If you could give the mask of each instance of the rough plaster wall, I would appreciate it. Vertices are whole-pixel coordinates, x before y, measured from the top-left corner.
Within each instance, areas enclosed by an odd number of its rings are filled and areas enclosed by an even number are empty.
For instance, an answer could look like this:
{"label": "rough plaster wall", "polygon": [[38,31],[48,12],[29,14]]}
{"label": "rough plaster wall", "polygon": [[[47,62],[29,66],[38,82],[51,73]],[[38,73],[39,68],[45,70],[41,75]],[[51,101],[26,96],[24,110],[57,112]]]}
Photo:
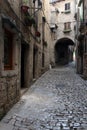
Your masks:
{"label": "rough plaster wall", "polygon": [[87,0],[84,0],[84,18],[87,23]]}
{"label": "rough plaster wall", "polygon": [[[59,13],[58,17],[58,21],[59,25],[58,23],[59,27],[58,25],[57,39],[59,39],[63,37],[67,37],[73,40],[74,40],[74,29],[75,21],[74,17],[75,13],[75,2],[72,0],[65,0],[67,1],[62,2],[64,1],[58,3],[56,6],[58,6],[59,12],[61,12]],[[71,29],[72,31],[71,32],[67,34],[63,33],[64,27],[64,23],[67,22],[71,22]],[[62,12],[64,12],[65,4],[65,3],[69,3],[68,2],[72,3],[70,5],[71,9],[71,13],[65,14],[66,13],[61,13]]]}
{"label": "rough plaster wall", "polygon": [[48,66],[49,66],[50,60],[50,58],[51,54],[50,56],[51,46],[52,41],[51,34],[49,25],[50,21],[50,10],[49,1],[48,0],[44,0],[44,4],[43,8],[44,6],[43,11],[44,11],[43,15],[43,17],[45,13],[46,20],[47,22],[45,24],[45,41],[47,41],[47,45],[48,44],[46,48],[45,46],[45,65]]}
{"label": "rough plaster wall", "polygon": [[[56,8],[58,8],[59,12],[59,13],[56,18],[57,18],[58,23],[57,21],[58,25],[57,23],[58,26],[57,31],[57,35],[55,39],[52,39],[51,50],[51,60],[54,61],[55,61],[54,56],[55,58],[55,51],[54,47],[56,42],[57,42],[58,39],[65,37],[67,37],[74,41],[74,37],[75,39],[74,34],[74,29],[75,21],[74,17],[75,13],[75,1],[73,0],[64,0],[66,1],[58,2],[53,6]],[[71,22],[71,29],[72,31],[71,32],[67,34],[68,33],[63,33],[64,27],[64,22]],[[60,13],[65,10],[65,3],[67,3],[70,2],[71,4],[71,13],[68,14]]]}
{"label": "rough plaster wall", "polygon": [[8,0],[11,6],[15,12],[18,16],[20,15],[20,11],[18,10],[21,10],[20,1],[22,0]]}

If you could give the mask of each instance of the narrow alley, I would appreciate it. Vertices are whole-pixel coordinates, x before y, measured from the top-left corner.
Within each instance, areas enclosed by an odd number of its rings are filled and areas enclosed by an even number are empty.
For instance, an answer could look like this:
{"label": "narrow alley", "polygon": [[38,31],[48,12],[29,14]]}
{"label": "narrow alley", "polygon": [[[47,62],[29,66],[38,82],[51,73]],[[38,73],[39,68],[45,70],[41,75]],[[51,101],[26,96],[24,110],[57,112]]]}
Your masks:
{"label": "narrow alley", "polygon": [[19,102],[12,108],[2,120],[0,124],[0,130],[87,130],[87,85],[86,81],[81,78],[76,72],[74,67],[72,64],[63,67],[51,69],[43,74],[31,87],[21,98]]}

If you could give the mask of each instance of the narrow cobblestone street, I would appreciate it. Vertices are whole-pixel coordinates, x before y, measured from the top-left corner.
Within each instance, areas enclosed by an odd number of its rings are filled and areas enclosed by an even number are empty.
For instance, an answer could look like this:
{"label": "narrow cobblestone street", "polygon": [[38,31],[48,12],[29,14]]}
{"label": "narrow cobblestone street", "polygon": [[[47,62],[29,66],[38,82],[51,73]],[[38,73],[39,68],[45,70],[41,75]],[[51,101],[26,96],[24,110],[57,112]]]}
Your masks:
{"label": "narrow cobblestone street", "polygon": [[21,99],[8,113],[3,119],[1,122],[0,126],[0,130],[87,130],[87,88],[86,81],[82,79],[79,75],[77,75],[73,66],[67,66],[63,67],[52,69],[48,71],[39,78],[31,87],[21,98]]}

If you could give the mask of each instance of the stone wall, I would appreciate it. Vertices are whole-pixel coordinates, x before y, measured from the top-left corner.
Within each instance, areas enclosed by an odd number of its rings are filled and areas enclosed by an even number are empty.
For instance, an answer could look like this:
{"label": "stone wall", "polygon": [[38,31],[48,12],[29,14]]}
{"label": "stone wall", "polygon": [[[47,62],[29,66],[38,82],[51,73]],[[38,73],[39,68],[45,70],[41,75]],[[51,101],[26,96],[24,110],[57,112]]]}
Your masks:
{"label": "stone wall", "polygon": [[84,0],[84,18],[86,19],[84,19],[87,24],[87,0]]}
{"label": "stone wall", "polygon": [[81,63],[81,59],[78,55],[77,60],[77,65],[76,63],[77,73],[81,74],[81,70],[82,68]]}
{"label": "stone wall", "polygon": [[[74,27],[76,23],[75,22],[75,17],[74,19],[75,11],[75,0],[65,0],[63,1],[59,1],[53,4],[49,4],[50,8],[49,6],[49,11],[47,12],[48,14],[48,18],[47,16],[48,23],[50,23],[54,22],[53,23],[57,25],[58,27],[55,31],[55,33],[50,33],[51,38],[50,36],[49,39],[50,39],[49,41],[50,43],[49,42],[50,47],[49,54],[50,54],[49,58],[50,56],[50,62],[51,60],[54,64],[55,62],[55,45],[57,41],[58,40],[62,38],[66,38],[64,37],[71,39],[74,43],[74,34],[75,32]],[[66,22],[71,22],[71,31],[67,33],[64,33],[64,23]],[[70,3],[70,11],[69,13],[65,13],[65,3]],[[59,12],[56,13],[56,16],[55,15],[54,18],[53,20],[52,18],[52,22],[50,20],[52,14],[53,15],[55,14],[53,14],[55,11],[55,9],[59,11]],[[70,47],[71,51],[73,51],[73,47],[74,48],[73,46],[71,49]],[[56,17],[56,21],[55,19],[55,17]]]}
{"label": "stone wall", "polygon": [[87,53],[84,53],[83,60],[83,74],[86,79],[87,77]]}
{"label": "stone wall", "polygon": [[10,4],[12,8],[19,18],[20,14],[21,8],[20,4],[21,6],[21,1],[19,0],[18,1],[16,0],[12,1],[14,0],[8,0],[8,1]]}
{"label": "stone wall", "polygon": [[45,21],[45,26],[44,30],[45,30],[44,36],[44,40],[47,42],[47,46],[44,46],[44,51],[45,61],[46,71],[48,68],[50,63],[53,62],[54,59],[53,54],[54,50],[53,43],[54,39],[53,38],[53,33],[51,32],[50,25],[51,21],[50,23],[51,16],[50,7],[49,0],[44,0],[43,3],[43,10],[44,8],[43,13],[44,11],[43,16],[45,17],[46,23]]}
{"label": "stone wall", "polygon": [[19,100],[20,94],[20,90],[19,85],[18,78],[16,75],[12,77],[7,77],[9,76],[5,77],[0,77],[0,100],[1,98],[0,103],[0,120],[5,113],[6,115],[6,113],[13,105],[14,104]]}
{"label": "stone wall", "polygon": [[[35,28],[33,25],[30,27],[24,25],[24,22],[23,15],[21,12],[19,4],[20,4],[21,0],[15,1],[14,0],[14,4],[12,0],[2,0],[4,1],[0,1],[0,99],[3,99],[1,100],[0,101],[0,120],[6,112],[19,100],[20,96],[20,90],[22,82],[21,81],[21,77],[23,75],[26,80],[25,81],[25,88],[28,88],[33,81],[33,78],[37,79],[41,74],[42,72],[42,55],[43,51],[42,46],[42,34],[42,19],[43,13],[40,9],[37,13],[38,13],[38,22],[37,27],[38,25],[38,31],[40,31],[41,35],[39,38],[35,36]],[[9,29],[12,33],[12,30],[16,30],[14,32],[15,37],[14,35],[13,52],[13,68],[10,70],[5,70],[4,67],[4,28],[2,22],[2,15],[7,17],[8,21],[8,23],[5,24],[6,28],[11,28]],[[47,41],[48,45],[44,50],[45,58],[45,64],[44,69],[45,71],[48,69],[49,65],[49,55],[50,43],[49,34],[51,39],[50,32],[51,31],[47,29],[49,29],[47,24],[46,22],[45,28],[47,31],[45,34],[45,40]],[[25,56],[21,58],[22,52],[21,52],[23,45],[28,49],[24,49],[24,51],[26,55],[22,55]],[[22,68],[22,64],[21,62],[24,57],[25,59],[23,60],[24,68],[24,72],[22,73],[21,68]],[[36,47],[37,51],[37,53],[34,59],[34,47]],[[29,3],[33,8],[34,4],[33,1],[29,1],[31,2]],[[34,14],[34,10],[28,10],[31,11],[28,13],[33,14]],[[9,25],[9,20],[13,27],[15,28],[12,28],[10,24]],[[35,77],[34,78],[33,73],[35,73]],[[20,15],[21,17],[21,18],[19,17]],[[36,64],[33,63],[35,62]],[[35,67],[34,69],[32,68]]]}
{"label": "stone wall", "polygon": [[[87,37],[85,35],[86,38],[84,42],[85,43],[84,48],[85,50],[83,64],[83,74],[86,79],[87,79]],[[87,25],[87,0],[84,0],[84,20],[86,23]],[[87,32],[87,31],[86,30],[86,32]]]}
{"label": "stone wall", "polygon": [[[57,17],[59,25],[58,26],[57,39],[59,39],[63,37],[67,37],[73,40],[74,42],[74,32],[75,18],[74,19],[75,11],[75,1],[73,0],[67,0],[63,1],[61,3],[61,1],[56,4],[55,7],[58,8],[59,12],[58,17]],[[71,32],[67,33],[62,32],[64,31],[64,23],[66,22],[71,22]],[[65,5],[66,3],[70,3],[70,12],[69,13],[65,13]]]}
{"label": "stone wall", "polygon": [[[20,44],[21,42],[19,38],[19,32],[18,30],[19,20],[15,13],[14,12],[11,7],[10,7],[8,2],[3,0],[2,2],[1,0],[0,7],[1,10],[0,15],[0,119],[2,118],[5,113],[6,115],[6,113],[13,105],[14,104],[19,100],[20,96],[20,58],[21,44]],[[5,70],[4,65],[4,32],[6,28],[9,32],[13,33],[14,36],[12,44],[13,45],[12,62],[12,67],[14,67],[10,70]],[[2,20],[4,17],[5,19],[5,20],[3,23]],[[14,18],[16,23],[10,20],[14,20]],[[14,29],[10,27],[12,26],[10,25],[13,25]],[[7,19],[7,23],[6,21]]]}

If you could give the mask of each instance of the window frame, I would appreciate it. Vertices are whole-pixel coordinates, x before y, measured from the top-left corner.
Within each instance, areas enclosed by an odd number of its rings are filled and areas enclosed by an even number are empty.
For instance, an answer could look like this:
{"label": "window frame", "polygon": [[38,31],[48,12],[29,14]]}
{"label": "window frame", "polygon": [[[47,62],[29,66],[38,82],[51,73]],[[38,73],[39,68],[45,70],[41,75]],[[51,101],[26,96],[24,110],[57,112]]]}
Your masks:
{"label": "window frame", "polygon": [[64,25],[64,30],[71,30],[71,22],[65,22]]}
{"label": "window frame", "polygon": [[[5,28],[4,31],[4,70],[12,70],[13,66],[13,33],[8,30]],[[8,56],[7,59],[8,57],[7,62],[9,63],[5,64],[5,60],[6,56],[5,58],[6,55],[5,44],[8,44],[8,48],[6,48],[10,50],[8,51],[7,49],[7,52],[9,52],[8,55]],[[7,37],[8,43],[5,43],[5,37]]]}
{"label": "window frame", "polygon": [[65,11],[70,10],[70,1],[69,3],[65,3]]}

